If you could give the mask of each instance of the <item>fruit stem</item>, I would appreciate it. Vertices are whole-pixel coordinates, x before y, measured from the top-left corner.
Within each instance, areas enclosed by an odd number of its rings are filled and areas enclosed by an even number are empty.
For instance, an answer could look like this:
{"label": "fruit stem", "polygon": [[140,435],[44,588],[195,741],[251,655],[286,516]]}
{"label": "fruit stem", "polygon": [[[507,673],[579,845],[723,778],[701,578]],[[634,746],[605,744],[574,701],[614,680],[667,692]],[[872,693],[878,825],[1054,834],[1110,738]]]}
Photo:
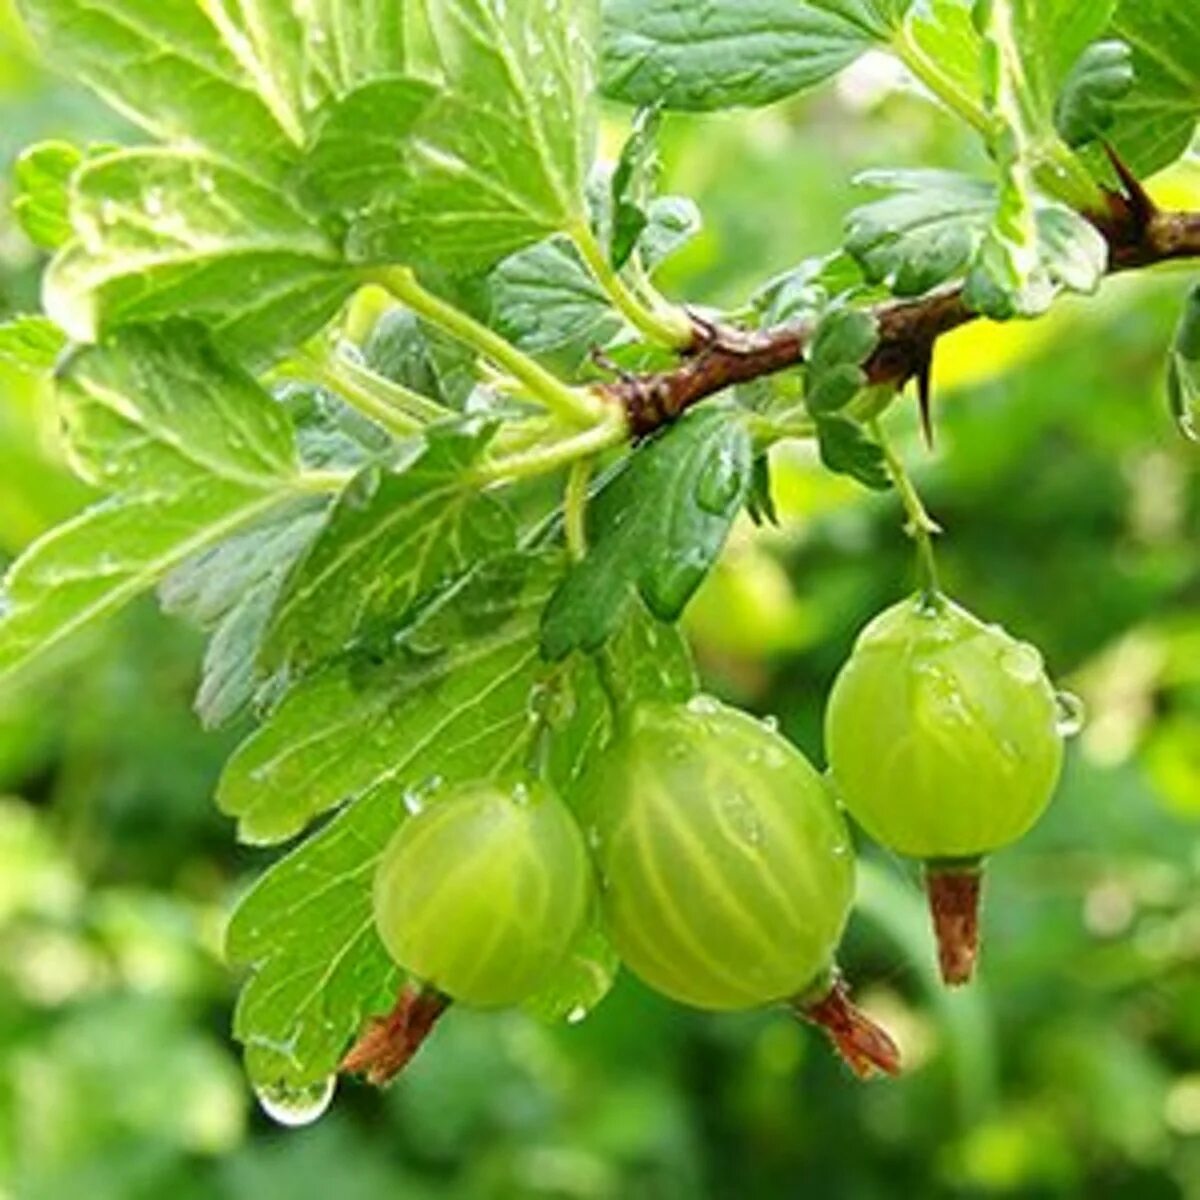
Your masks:
{"label": "fruit stem", "polygon": [[798,996],[790,1002],[793,1012],[800,1018],[820,1028],[825,1032],[844,1061],[860,1079],[868,1079],[879,1073],[896,1076],[900,1073],[900,1050],[888,1033],[851,1002],[848,985],[835,969],[826,989],[817,989]]}
{"label": "fruit stem", "polygon": [[982,864],[977,860],[957,863],[926,863],[925,868],[925,885],[932,917],[942,978],[948,986],[960,986],[969,983],[973,977],[979,954],[979,914],[983,875]]}
{"label": "fruit stem", "polygon": [[395,1007],[386,1017],[370,1019],[365,1031],[343,1059],[339,1069],[344,1073],[363,1075],[372,1086],[386,1087],[404,1070],[423,1045],[438,1020],[452,1003],[450,998],[433,989],[405,982],[400,991]]}
{"label": "fruit stem", "polygon": [[877,418],[872,423],[873,431],[884,454],[887,467],[895,485],[907,516],[906,531],[916,544],[919,582],[924,599],[932,604],[937,604],[941,595],[933,537],[943,532],[940,526],[929,514],[903,461],[894,450],[884,432],[881,421]]}

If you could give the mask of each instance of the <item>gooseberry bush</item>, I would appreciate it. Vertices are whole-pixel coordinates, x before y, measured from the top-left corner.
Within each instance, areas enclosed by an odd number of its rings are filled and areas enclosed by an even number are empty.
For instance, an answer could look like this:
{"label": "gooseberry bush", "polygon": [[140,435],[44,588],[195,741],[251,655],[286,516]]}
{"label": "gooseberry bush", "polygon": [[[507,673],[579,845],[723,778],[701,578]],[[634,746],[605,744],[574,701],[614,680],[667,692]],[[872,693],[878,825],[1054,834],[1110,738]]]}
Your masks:
{"label": "gooseberry bush", "polygon": [[[402,1069],[453,1002],[574,1022],[602,1000],[621,964],[680,1004],[719,1011],[782,1004],[826,1031],[858,1074],[899,1069],[897,1047],[851,1003],[836,952],[854,900],[854,852],[845,815],[886,848],[924,864],[945,979],[963,984],[975,969],[982,864],[1033,826],[1053,796],[1070,720],[1036,650],[966,612],[937,583],[938,533],[885,429],[910,384],[932,443],[931,365],[938,337],[967,321],[1032,319],[1064,293],[1094,293],[1107,273],[1200,256],[1200,214],[1160,211],[1141,182],[1186,153],[1200,119],[1200,7],[1177,0],[325,0],[21,0],[22,15],[45,54],[144,132],[140,145],[33,145],[17,163],[16,214],[48,254],[43,311],[0,327],[0,355],[53,380],[69,462],[105,498],[34,545],[8,572],[0,612],[0,683],[9,688],[60,662],[77,637],[145,591],[210,634],[196,711],[211,728],[253,714],[259,725],[228,761],[216,800],[249,845],[295,843],[243,898],[228,926],[227,957],[247,974],[234,1025],[267,1110],[292,1123],[319,1115],[341,1070],[386,1083]],[[656,141],[666,112],[760,106],[820,85],[869,50],[894,55],[929,99],[976,134],[990,166],[973,177],[934,169],[871,171],[841,247],[811,260],[780,246],[780,270],[736,314],[699,309],[655,286],[659,267],[701,228],[693,201],[661,193]],[[830,696],[824,777],[772,726],[702,695],[678,621],[740,516],[772,522],[771,449],[811,440],[828,470],[898,496],[915,546],[915,590],[866,629]],[[1200,428],[1200,292],[1194,292],[1166,360],[1170,411],[1186,436]],[[597,156],[601,103],[628,129],[615,162]]]}

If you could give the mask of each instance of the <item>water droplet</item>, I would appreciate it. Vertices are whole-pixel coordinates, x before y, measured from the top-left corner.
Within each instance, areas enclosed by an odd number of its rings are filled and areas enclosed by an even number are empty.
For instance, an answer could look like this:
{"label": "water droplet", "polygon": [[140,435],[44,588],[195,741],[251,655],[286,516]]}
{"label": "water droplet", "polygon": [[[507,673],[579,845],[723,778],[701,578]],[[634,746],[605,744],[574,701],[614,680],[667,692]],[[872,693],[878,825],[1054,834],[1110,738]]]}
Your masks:
{"label": "water droplet", "polygon": [[254,1089],[256,1097],[264,1113],[279,1125],[289,1128],[299,1128],[314,1123],[328,1110],[336,1089],[336,1076],[331,1076],[324,1080],[304,1087],[295,1087],[283,1084],[256,1085]]}
{"label": "water droplet", "polygon": [[585,1007],[581,1005],[576,1005],[567,1015],[566,1020],[569,1025],[577,1025],[583,1021],[589,1014],[589,1010]]}
{"label": "water droplet", "polygon": [[1033,645],[1018,642],[1004,649],[1000,657],[1000,664],[1003,670],[1014,679],[1023,683],[1035,683],[1044,672],[1044,661],[1039,651]]}
{"label": "water droplet", "polygon": [[724,514],[739,495],[742,485],[742,472],[737,458],[729,448],[723,447],[703,466],[696,485],[696,498],[700,507],[706,511],[718,515]]}
{"label": "water droplet", "polygon": [[592,852],[598,852],[602,849],[603,843],[603,837],[599,829],[596,825],[590,825],[586,831],[586,841],[589,848]]}
{"label": "water droplet", "polygon": [[690,699],[686,706],[688,711],[694,715],[703,716],[717,715],[720,711],[722,705],[714,698],[704,694],[698,694]]}
{"label": "water droplet", "polygon": [[1056,711],[1056,730],[1062,738],[1071,738],[1077,736],[1084,728],[1086,721],[1086,709],[1082,700],[1070,692],[1060,691],[1055,695]]}
{"label": "water droplet", "polygon": [[409,788],[404,791],[402,799],[405,808],[408,814],[415,817],[423,811],[425,804],[424,796],[416,789]]}
{"label": "water droplet", "polygon": [[1176,418],[1177,427],[1182,436],[1187,440],[1194,443],[1200,443],[1200,427],[1194,414],[1189,411],[1183,411],[1178,414]]}
{"label": "water droplet", "polygon": [[735,836],[750,847],[760,846],[764,835],[762,825],[754,808],[737,794],[728,794],[719,800],[720,807],[730,825]]}
{"label": "water droplet", "polygon": [[511,798],[514,804],[520,807],[528,806],[530,799],[530,789],[524,782],[518,782],[513,787],[511,793]]}
{"label": "water droplet", "polygon": [[761,724],[766,731],[772,734],[778,734],[780,727],[780,722],[778,717],[773,715],[769,715],[762,719]]}

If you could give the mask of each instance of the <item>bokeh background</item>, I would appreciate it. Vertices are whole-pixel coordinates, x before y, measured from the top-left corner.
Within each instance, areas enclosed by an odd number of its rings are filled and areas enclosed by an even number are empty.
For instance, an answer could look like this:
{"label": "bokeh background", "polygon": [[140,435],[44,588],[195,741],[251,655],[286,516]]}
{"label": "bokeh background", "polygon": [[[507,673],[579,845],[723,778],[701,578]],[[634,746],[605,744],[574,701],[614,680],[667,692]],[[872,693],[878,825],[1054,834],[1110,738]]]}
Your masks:
{"label": "bokeh background", "polygon": [[[774,1012],[715,1018],[682,1011],[627,980],[579,1027],[545,1029],[519,1017],[454,1015],[405,1078],[386,1095],[345,1084],[330,1115],[309,1130],[281,1131],[256,1111],[227,1031],[237,982],[219,957],[223,917],[262,859],[238,847],[210,801],[219,766],[237,735],[204,735],[190,713],[198,639],[143,604],[88,643],[65,675],[34,691],[0,695],[0,1199],[5,1200],[326,1200],[734,1200],[983,1197],[1197,1200],[1200,1187],[1200,449],[1179,439],[1162,402],[1162,360],[1188,272],[1113,282],[1097,300],[1062,305],[1038,324],[971,329],[944,342],[938,361],[938,452],[922,449],[910,413],[894,418],[931,507],[948,531],[942,554],[947,585],[968,606],[1042,646],[1055,675],[1085,697],[1090,714],[1052,814],[1024,844],[993,862],[982,980],[951,998],[935,987],[920,891],[912,869],[865,846],[862,897],[844,959],[869,1008],[897,1032],[910,1067],[899,1083],[857,1085],[810,1032]],[[976,148],[874,57],[816,97],[753,115],[668,123],[667,181],[702,203],[707,232],[671,266],[668,289],[691,300],[739,304],[769,275],[837,244],[854,172],[875,165],[973,165]],[[906,589],[910,563],[895,503],[821,472],[799,451],[778,460],[779,530],[741,529],[688,619],[711,688],[766,715],[818,757],[823,696],[859,625]],[[59,465],[50,398],[21,375],[0,371],[0,563],[89,498]],[[0,160],[39,136],[104,139],[129,136],[96,102],[34,66],[8,5],[0,3]],[[37,255],[6,216],[0,216],[0,305],[6,313],[36,306]],[[1200,166],[1193,160],[1154,183],[1163,201],[1200,206]]]}

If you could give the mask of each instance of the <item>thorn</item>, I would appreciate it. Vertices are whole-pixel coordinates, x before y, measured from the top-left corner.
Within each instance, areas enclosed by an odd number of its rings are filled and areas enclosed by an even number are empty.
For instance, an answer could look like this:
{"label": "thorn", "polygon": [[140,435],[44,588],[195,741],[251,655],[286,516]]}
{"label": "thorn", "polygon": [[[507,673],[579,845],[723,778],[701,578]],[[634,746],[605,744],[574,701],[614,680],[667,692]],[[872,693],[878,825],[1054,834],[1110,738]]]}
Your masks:
{"label": "thorn", "polygon": [[916,374],[918,389],[918,399],[923,433],[927,448],[931,451],[935,448],[935,432],[932,407],[932,376],[934,352],[934,342],[923,352]]}
{"label": "thorn", "polygon": [[406,984],[401,989],[395,1007],[386,1017],[370,1019],[363,1034],[342,1060],[340,1071],[349,1074],[362,1074],[373,1086],[384,1087],[403,1071],[420,1049],[451,1002],[449,998],[436,991]]}
{"label": "thorn", "polygon": [[1138,232],[1142,232],[1149,227],[1159,210],[1141,183],[1109,143],[1103,140],[1102,144],[1109,161],[1122,185],[1123,195],[1128,207],[1128,214]]}

